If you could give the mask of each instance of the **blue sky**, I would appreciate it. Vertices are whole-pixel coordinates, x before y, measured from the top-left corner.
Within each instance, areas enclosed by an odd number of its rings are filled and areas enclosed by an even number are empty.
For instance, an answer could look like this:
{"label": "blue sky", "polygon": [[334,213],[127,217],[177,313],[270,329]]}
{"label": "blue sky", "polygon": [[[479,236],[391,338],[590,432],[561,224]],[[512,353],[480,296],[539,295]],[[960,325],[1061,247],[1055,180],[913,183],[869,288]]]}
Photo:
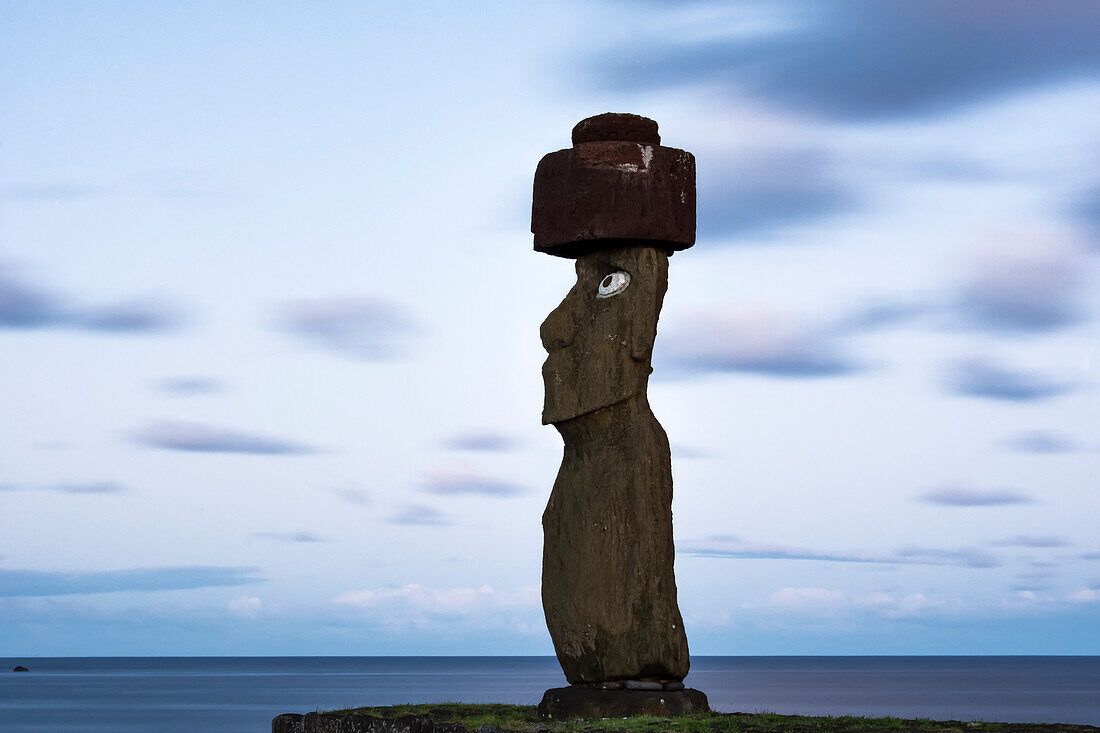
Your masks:
{"label": "blue sky", "polygon": [[626,110],[658,119],[664,143],[694,151],[699,165],[699,243],[673,258],[649,398],[673,442],[679,600],[694,654],[1100,654],[1100,419],[1100,49],[1094,41],[1100,8],[1089,2],[692,2],[452,3],[5,3],[0,12],[0,582],[0,646],[9,655],[312,654],[552,654],[538,599],[542,511],[562,454],[557,432],[541,425],[540,322],[572,285],[572,263],[531,251],[530,182],[540,156],[568,145],[571,125],[590,114]]}

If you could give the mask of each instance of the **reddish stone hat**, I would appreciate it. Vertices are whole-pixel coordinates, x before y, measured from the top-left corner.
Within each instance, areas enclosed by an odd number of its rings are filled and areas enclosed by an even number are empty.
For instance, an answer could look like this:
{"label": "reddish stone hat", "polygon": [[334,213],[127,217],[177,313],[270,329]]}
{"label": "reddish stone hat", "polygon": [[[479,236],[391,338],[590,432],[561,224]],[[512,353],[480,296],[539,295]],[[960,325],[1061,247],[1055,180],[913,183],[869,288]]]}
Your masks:
{"label": "reddish stone hat", "polygon": [[696,177],[694,156],[687,151],[661,146],[657,122],[638,115],[607,113],[580,121],[572,131],[573,147],[548,154],[540,162],[535,173],[532,218],[535,250],[558,256],[574,258],[590,252],[635,244],[648,244],[672,252],[692,247],[696,238]]}

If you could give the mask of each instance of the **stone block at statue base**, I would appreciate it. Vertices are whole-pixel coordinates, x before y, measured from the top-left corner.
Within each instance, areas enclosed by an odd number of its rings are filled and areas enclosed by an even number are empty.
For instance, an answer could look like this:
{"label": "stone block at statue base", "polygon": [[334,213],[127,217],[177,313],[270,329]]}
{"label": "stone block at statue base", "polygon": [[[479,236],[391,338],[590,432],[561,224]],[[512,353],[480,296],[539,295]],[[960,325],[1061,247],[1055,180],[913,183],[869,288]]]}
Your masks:
{"label": "stone block at statue base", "polygon": [[694,713],[709,712],[708,700],[703,692],[691,688],[676,691],[618,690],[607,690],[581,685],[575,685],[569,687],[553,688],[546,691],[538,707],[539,716],[547,720],[564,720],[576,718],[619,718],[643,715],[662,717],[677,717]]}

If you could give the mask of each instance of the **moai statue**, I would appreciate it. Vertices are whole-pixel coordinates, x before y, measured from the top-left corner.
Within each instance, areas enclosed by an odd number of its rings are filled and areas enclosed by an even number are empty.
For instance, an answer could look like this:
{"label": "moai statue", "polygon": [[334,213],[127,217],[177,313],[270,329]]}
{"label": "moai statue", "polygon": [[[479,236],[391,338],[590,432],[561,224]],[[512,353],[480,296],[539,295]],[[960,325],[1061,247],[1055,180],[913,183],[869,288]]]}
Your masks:
{"label": "moai statue", "polygon": [[571,687],[548,690],[539,709],[545,717],[606,717],[639,714],[675,715],[707,709],[706,696],[682,686],[689,667],[687,640],[677,603],[674,571],[671,458],[667,436],[649,408],[647,388],[658,318],[667,286],[668,256],[695,243],[695,158],[686,151],[661,146],[656,122],[636,115],[604,114],[581,121],[573,130],[573,147],[546,155],[536,170],[532,219],[535,250],[576,260],[577,283],[541,326],[541,340],[549,355],[542,369],[545,386],[543,424],[553,424],[564,438],[564,458],[543,517],[544,539],[542,594],[546,619],[560,664]]}

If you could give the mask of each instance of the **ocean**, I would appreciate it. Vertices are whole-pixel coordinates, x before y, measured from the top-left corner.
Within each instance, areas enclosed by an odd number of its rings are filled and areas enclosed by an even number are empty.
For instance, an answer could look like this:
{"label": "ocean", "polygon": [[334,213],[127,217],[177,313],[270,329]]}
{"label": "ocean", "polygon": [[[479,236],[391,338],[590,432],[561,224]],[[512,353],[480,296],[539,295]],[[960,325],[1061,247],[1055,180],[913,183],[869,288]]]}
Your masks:
{"label": "ocean", "polygon": [[[536,704],[546,688],[566,684],[554,657],[194,657],[182,658],[0,658],[0,728],[7,733],[54,732],[261,733],[270,729],[270,719],[279,713],[409,702],[455,701]],[[1100,725],[1100,657],[693,657],[688,684],[706,692],[714,710],[837,715],[891,716],[1017,722],[1056,722]],[[30,668],[28,673],[11,672],[17,663]]]}

